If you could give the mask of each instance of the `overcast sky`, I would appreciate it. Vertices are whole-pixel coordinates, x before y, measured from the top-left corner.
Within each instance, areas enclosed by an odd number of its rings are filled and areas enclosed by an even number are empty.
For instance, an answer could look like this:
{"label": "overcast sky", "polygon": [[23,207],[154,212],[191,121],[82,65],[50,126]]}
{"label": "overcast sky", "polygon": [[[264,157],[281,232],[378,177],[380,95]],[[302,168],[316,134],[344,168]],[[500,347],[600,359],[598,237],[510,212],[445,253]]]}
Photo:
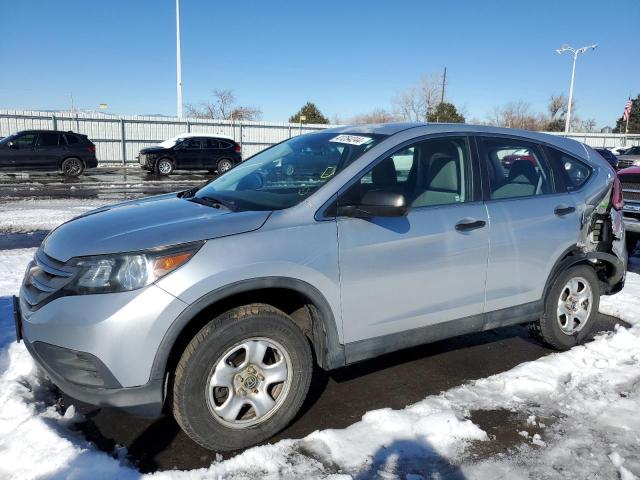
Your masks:
{"label": "overcast sky", "polygon": [[[614,125],[628,96],[640,94],[640,67],[637,34],[640,6],[639,0],[603,1],[388,1],[328,1],[306,2],[181,0],[184,100],[195,104],[207,99],[214,88],[233,89],[240,103],[262,108],[264,120],[283,121],[310,99],[330,118],[336,114],[344,118],[380,107],[390,108],[393,95],[415,83],[423,75],[448,70],[447,99],[463,108],[467,118],[485,119],[495,106],[520,99],[530,103],[534,111],[544,110],[551,93],[568,93],[572,58],[553,51],[565,42],[577,47],[598,42],[598,49],[582,55],[578,60],[575,91],[578,116],[597,120],[597,126]],[[0,18],[0,108],[31,109],[69,109],[71,92],[77,108],[96,109],[99,103],[107,103],[112,114],[176,114],[175,60],[175,0],[29,1],[0,0],[2,11]]]}

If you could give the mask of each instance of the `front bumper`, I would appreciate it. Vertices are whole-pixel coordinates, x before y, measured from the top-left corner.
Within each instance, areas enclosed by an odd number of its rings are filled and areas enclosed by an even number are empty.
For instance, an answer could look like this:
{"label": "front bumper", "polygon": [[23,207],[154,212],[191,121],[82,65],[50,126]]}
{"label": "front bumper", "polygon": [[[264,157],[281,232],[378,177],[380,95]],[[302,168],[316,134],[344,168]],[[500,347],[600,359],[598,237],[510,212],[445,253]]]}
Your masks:
{"label": "front bumper", "polygon": [[629,206],[625,205],[625,209],[623,211],[623,219],[626,232],[640,233],[640,206],[634,206],[633,210],[630,209]]}
{"label": "front bumper", "polygon": [[20,332],[29,351],[37,363],[63,392],[81,401],[99,406],[110,406],[124,409],[138,415],[154,417],[161,412],[163,400],[163,383],[162,372],[152,378],[152,368],[156,353],[168,328],[187,305],[153,284],[140,290],[119,293],[60,297],[34,310],[22,299],[19,304],[16,319],[16,331]]}

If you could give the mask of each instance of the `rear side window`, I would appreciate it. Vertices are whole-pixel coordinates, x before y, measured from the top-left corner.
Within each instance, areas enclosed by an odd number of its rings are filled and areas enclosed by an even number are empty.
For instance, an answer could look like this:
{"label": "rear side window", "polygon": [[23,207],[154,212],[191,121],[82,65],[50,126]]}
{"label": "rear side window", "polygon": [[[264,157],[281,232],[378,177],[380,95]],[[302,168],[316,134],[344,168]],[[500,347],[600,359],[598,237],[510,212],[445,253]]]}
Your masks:
{"label": "rear side window", "polygon": [[219,141],[220,145],[220,148],[225,149],[233,147],[233,144],[229,142],[221,140]]}
{"label": "rear side window", "polygon": [[218,140],[209,138],[204,140],[204,144],[205,144],[204,148],[209,149],[216,149],[220,148]]}
{"label": "rear side window", "polygon": [[546,147],[551,161],[560,173],[564,182],[567,191],[571,191],[580,188],[588,179],[591,174],[591,168],[583,162],[565,153],[550,147]]}
{"label": "rear side window", "polygon": [[66,140],[69,145],[78,144],[79,142],[79,138],[74,135],[69,134],[65,134],[65,136]]}
{"label": "rear side window", "polygon": [[516,139],[502,138],[485,138],[478,138],[482,158],[487,166],[489,177],[490,199],[499,199],[517,198],[548,194],[553,192],[553,187],[550,169],[545,163],[540,148],[534,144]]}
{"label": "rear side window", "polygon": [[37,142],[37,146],[42,147],[47,147],[58,146],[59,142],[59,134],[55,133],[40,133]]}

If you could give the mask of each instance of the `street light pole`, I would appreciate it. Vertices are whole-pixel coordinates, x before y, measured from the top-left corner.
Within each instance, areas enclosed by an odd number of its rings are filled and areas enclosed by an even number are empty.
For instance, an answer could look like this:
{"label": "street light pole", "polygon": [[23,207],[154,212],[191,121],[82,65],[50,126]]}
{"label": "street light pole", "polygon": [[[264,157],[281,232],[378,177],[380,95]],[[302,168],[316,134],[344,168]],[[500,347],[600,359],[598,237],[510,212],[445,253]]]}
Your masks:
{"label": "street light pole", "polygon": [[569,133],[570,128],[573,93],[575,74],[576,63],[578,55],[585,52],[590,49],[594,50],[597,46],[597,44],[587,46],[576,49],[569,45],[565,44],[555,51],[559,54],[566,52],[571,52],[573,57],[572,71],[568,102],[567,113],[565,121],[565,133]]}
{"label": "street light pole", "polygon": [[177,114],[178,118],[182,118],[183,114],[182,85],[181,55],[180,32],[180,8],[179,1],[181,0],[176,0],[176,58],[177,80]]}

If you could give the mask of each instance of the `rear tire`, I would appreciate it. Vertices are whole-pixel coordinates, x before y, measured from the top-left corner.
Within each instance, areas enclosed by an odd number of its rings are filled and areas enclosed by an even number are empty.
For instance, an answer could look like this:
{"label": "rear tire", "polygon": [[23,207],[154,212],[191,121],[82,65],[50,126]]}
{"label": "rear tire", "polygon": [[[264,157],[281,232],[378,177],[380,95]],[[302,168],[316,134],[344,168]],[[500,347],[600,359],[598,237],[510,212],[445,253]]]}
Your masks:
{"label": "rear tire", "polygon": [[156,163],[155,170],[157,174],[166,176],[171,174],[174,170],[174,165],[170,158],[160,158]]}
{"label": "rear tire", "polygon": [[297,414],[307,394],[313,371],[313,360],[308,340],[303,333],[285,313],[269,305],[252,304],[233,309],[212,320],[200,330],[187,346],[176,367],[173,391],[173,412],[177,422],[189,437],[205,448],[217,451],[233,450],[247,447],[265,440],[282,430]]}
{"label": "rear tire", "polygon": [[549,292],[545,301],[545,311],[540,321],[530,324],[530,333],[536,338],[551,347],[558,350],[567,350],[590,339],[595,321],[598,314],[600,294],[600,283],[595,271],[590,266],[580,265],[570,268],[558,276]]}
{"label": "rear tire", "polygon": [[79,158],[75,157],[71,157],[64,160],[61,165],[61,170],[64,176],[72,178],[77,177],[82,174],[85,168],[83,161]]}

